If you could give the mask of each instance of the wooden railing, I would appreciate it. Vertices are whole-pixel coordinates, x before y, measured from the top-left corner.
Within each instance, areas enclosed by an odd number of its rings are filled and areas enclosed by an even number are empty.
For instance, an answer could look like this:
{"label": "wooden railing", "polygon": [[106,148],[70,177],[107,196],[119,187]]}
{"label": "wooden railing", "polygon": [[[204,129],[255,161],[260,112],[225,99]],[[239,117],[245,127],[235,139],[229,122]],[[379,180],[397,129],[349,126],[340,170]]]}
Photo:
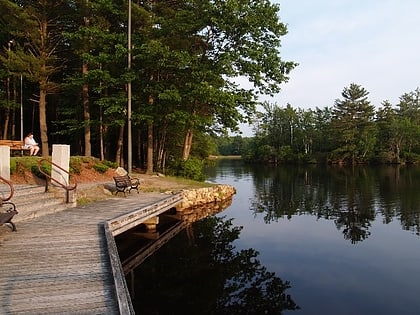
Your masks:
{"label": "wooden railing", "polygon": [[45,192],[47,192],[49,188],[48,187],[49,180],[54,183],[63,188],[66,192],[66,203],[69,203],[69,192],[75,190],[77,187],[77,182],[75,181],[73,185],[66,185],[57,180],[47,173],[42,169],[42,164],[45,162],[50,164],[56,168],[69,175],[69,179],[70,177],[70,173],[66,170],[60,166],[53,162],[47,159],[43,158],[38,161],[38,168],[41,174],[42,174],[46,177],[45,184]]}
{"label": "wooden railing", "polygon": [[6,197],[0,196],[0,204],[9,200],[13,197],[14,193],[14,188],[12,183],[8,180],[7,180],[1,176],[0,177],[0,182],[2,182],[8,185],[10,189],[10,192],[8,197]]}

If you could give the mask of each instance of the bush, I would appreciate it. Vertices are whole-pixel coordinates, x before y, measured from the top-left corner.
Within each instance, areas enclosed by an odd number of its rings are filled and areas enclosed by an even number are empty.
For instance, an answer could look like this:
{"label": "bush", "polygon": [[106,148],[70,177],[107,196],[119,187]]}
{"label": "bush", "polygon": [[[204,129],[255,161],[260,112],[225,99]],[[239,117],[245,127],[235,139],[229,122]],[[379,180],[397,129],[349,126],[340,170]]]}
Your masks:
{"label": "bush", "polygon": [[102,161],[102,163],[103,164],[109,167],[110,168],[116,169],[119,166],[118,163],[106,160]]}
{"label": "bush", "polygon": [[420,155],[412,152],[405,152],[402,154],[404,159],[405,159],[406,163],[411,164],[415,164],[419,163],[420,159]]}
{"label": "bush", "polygon": [[79,157],[72,157],[70,158],[69,169],[69,173],[77,174],[81,174],[82,167],[83,161],[83,159]]}
{"label": "bush", "polygon": [[95,171],[99,172],[100,173],[105,173],[109,168],[108,166],[101,163],[96,163],[98,164],[94,164],[93,169],[94,167]]}
{"label": "bush", "polygon": [[13,174],[17,172],[17,164],[16,159],[11,159],[10,162],[10,174]]}
{"label": "bush", "polygon": [[[38,164],[36,164],[31,166],[31,171],[33,174],[39,178],[44,179],[46,179],[46,177],[39,169]],[[42,171],[50,176],[51,176],[51,168],[52,168],[51,164],[47,163],[42,163],[41,165],[41,169]]]}
{"label": "bush", "polygon": [[204,166],[204,161],[199,159],[195,157],[192,157],[185,161],[179,160],[173,161],[169,168],[170,168],[169,173],[176,176],[194,180],[199,181],[204,181],[205,177],[203,172]]}

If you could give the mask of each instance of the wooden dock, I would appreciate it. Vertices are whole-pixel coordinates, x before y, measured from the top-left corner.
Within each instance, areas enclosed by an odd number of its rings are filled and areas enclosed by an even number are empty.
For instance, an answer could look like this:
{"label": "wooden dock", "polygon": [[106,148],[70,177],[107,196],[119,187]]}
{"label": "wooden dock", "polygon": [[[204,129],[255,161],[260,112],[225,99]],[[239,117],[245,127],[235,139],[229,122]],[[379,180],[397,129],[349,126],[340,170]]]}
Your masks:
{"label": "wooden dock", "polygon": [[134,314],[126,288],[124,277],[113,237],[129,228],[141,223],[152,216],[172,208],[181,201],[181,195],[167,195],[155,193],[133,193],[126,197],[118,197],[66,210],[17,224],[17,232],[6,233],[0,245],[0,314]]}

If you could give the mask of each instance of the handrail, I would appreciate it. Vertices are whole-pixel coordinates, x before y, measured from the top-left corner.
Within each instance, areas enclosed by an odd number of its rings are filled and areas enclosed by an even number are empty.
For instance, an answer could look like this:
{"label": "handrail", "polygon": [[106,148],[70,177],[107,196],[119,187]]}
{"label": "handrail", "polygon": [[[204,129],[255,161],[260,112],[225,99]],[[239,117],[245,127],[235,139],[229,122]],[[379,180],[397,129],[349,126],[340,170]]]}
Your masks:
{"label": "handrail", "polygon": [[7,184],[8,186],[9,184],[10,190],[10,195],[6,198],[2,198],[4,197],[0,196],[1,201],[0,204],[9,200],[13,197],[14,193],[14,187],[12,183],[8,180],[4,178],[1,175],[0,177],[0,181],[1,181]]}
{"label": "handrail", "polygon": [[43,158],[41,158],[38,162],[38,168],[40,172],[41,173],[46,177],[45,184],[45,192],[49,191],[48,190],[48,179],[49,179],[57,184],[57,185],[62,187],[66,192],[66,203],[69,203],[69,192],[76,189],[77,187],[77,183],[76,180],[74,186],[61,184],[62,183],[54,178],[49,174],[48,174],[42,170],[42,163],[45,162],[49,163],[53,166],[59,169],[69,175],[70,178],[70,173],[66,170],[60,166],[53,162],[47,159]]}

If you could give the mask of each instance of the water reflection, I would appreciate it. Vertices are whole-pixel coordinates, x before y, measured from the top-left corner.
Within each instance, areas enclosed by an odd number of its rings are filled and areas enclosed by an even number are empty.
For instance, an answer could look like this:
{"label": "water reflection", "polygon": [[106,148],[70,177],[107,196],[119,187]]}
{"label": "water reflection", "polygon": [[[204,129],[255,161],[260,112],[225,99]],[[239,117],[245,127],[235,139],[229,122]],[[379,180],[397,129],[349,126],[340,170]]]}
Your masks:
{"label": "water reflection", "polygon": [[[290,283],[281,279],[264,267],[257,258],[259,253],[251,248],[238,251],[232,243],[239,238],[242,228],[233,225],[232,220],[221,216],[213,216],[230,205],[231,199],[222,204],[215,204],[179,214],[166,214],[167,217],[182,223],[185,228],[172,237],[170,246],[163,246],[135,269],[130,269],[127,281],[130,288],[136,312],[140,314],[251,314],[281,314],[285,310],[294,310],[299,308],[287,292],[290,287]],[[125,243],[129,239],[133,240],[132,234],[124,240],[120,239],[118,243]],[[122,257],[136,259],[133,255],[121,253]],[[130,247],[132,251],[133,243]]]}
{"label": "water reflection", "polygon": [[288,291],[301,308],[296,314],[338,314],[343,315],[364,314],[375,315],[418,314],[420,303],[418,296],[420,288],[420,259],[418,229],[418,217],[420,196],[417,192],[420,178],[420,167],[371,167],[343,168],[310,166],[269,168],[245,166],[238,161],[220,161],[209,180],[234,185],[237,191],[231,206],[223,214],[235,218],[235,223],[243,226],[240,239],[234,243],[239,248],[252,247],[259,251],[259,261],[278,276],[291,282],[292,286]]}
{"label": "water reflection", "polygon": [[256,214],[263,214],[265,223],[277,221],[281,218],[291,219],[292,216],[308,214],[324,219],[333,220],[338,230],[342,232],[345,239],[354,244],[367,239],[370,235],[369,229],[374,220],[380,215],[384,223],[388,223],[396,218],[400,220],[402,227],[419,235],[419,210],[420,198],[417,190],[420,184],[420,169],[396,166],[382,167],[355,167],[351,168],[311,166],[307,167],[297,167],[259,168],[253,172],[255,189],[255,195],[252,199],[251,210]]}
{"label": "water reflection", "polygon": [[180,211],[173,209],[159,215],[158,224],[154,225],[152,229],[145,224],[139,226],[117,236],[116,241],[123,270],[126,275],[142,264],[148,257],[152,255],[166,243],[168,242],[179,233],[185,229],[191,243],[194,237],[192,230],[192,224],[195,222],[214,214],[221,212],[225,209],[230,206],[232,202],[232,197],[220,202],[211,203],[198,207],[191,208]]}

